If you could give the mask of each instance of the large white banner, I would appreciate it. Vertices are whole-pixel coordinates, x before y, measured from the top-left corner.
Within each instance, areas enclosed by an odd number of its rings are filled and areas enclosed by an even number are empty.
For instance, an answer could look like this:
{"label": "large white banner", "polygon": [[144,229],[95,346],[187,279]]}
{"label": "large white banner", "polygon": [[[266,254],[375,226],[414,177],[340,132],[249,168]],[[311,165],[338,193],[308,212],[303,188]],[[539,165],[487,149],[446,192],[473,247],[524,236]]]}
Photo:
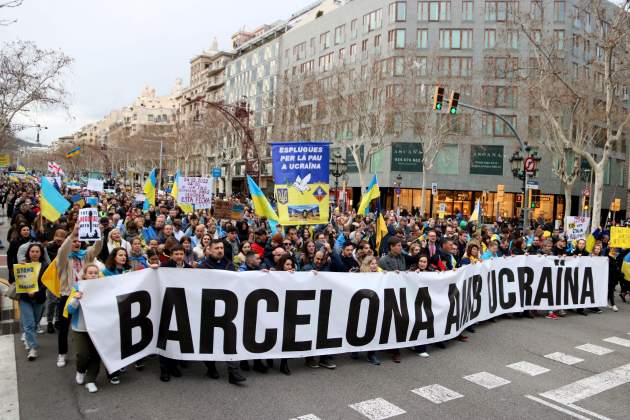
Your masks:
{"label": "large white banner", "polygon": [[283,358],[408,347],[457,337],[466,326],[503,314],[532,309],[543,310],[606,306],[608,279],[608,260],[603,257],[566,257],[520,256],[490,260],[448,272],[422,273],[321,273],[253,272],[239,273],[213,270],[160,268],[144,270],[97,280],[81,281],[79,287],[84,294],[81,303],[89,333],[107,368],[111,372],[153,353],[181,360],[233,360]]}

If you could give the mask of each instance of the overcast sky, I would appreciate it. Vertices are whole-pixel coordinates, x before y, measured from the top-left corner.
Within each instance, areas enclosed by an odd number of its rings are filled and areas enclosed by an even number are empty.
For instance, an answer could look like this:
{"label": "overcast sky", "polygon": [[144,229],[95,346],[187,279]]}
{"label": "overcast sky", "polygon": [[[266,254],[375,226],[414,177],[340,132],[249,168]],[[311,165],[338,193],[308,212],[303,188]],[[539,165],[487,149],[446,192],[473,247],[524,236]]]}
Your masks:
{"label": "overcast sky", "polygon": [[[159,95],[168,94],[178,77],[183,79],[184,85],[188,84],[190,58],[210,47],[213,37],[217,37],[220,49],[229,49],[231,35],[242,27],[250,29],[262,24],[286,18],[292,13],[313,2],[313,0],[236,0],[230,1],[194,0],[25,0],[23,5],[14,9],[2,9],[2,19],[18,19],[17,23],[0,28],[0,41],[17,40],[31,40],[43,48],[60,49],[75,60],[67,84],[71,94],[69,113],[49,110],[33,110],[23,123],[44,125],[50,128],[41,134],[42,142],[49,143],[61,136],[70,134],[86,124],[100,119],[111,110],[127,105],[137,96],[145,84],[155,87]],[[19,134],[24,139],[31,140],[35,138],[35,130],[25,130]]]}

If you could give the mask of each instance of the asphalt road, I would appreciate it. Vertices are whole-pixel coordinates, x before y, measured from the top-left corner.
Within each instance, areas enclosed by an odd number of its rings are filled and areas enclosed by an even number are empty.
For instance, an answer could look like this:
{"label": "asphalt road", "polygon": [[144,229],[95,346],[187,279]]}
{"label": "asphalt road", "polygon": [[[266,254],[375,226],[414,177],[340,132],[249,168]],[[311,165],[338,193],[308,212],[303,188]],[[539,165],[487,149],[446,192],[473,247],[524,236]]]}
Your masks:
{"label": "asphalt road", "polygon": [[[411,352],[403,352],[402,364],[394,364],[386,353],[381,353],[382,366],[373,366],[362,360],[353,360],[347,355],[337,356],[337,370],[307,368],[301,360],[291,360],[292,376],[285,376],[276,370],[265,375],[248,372],[246,385],[238,387],[227,383],[225,367],[220,365],[222,380],[206,379],[202,363],[193,363],[183,371],[184,376],[165,384],[159,381],[157,359],[148,360],[145,371],[138,372],[131,366],[122,376],[120,385],[110,385],[102,373],[98,380],[99,392],[93,395],[74,383],[74,355],[65,368],[56,368],[56,335],[41,334],[41,359],[28,363],[18,335],[15,339],[20,410],[21,419],[43,419],[52,417],[70,419],[91,418],[177,419],[206,418],[265,419],[315,418],[326,419],[375,419],[399,413],[395,418],[536,418],[555,419],[576,417],[558,409],[563,409],[586,418],[627,418],[630,407],[628,396],[630,387],[630,360],[630,305],[621,304],[618,314],[606,309],[603,314],[583,317],[573,313],[561,320],[535,319],[502,319],[479,326],[467,343],[451,342],[446,349],[429,348],[430,358],[423,359]],[[620,370],[589,380],[587,387],[592,396],[584,398],[556,391],[555,401],[538,395],[622,366]],[[438,404],[411,391],[436,384],[458,393],[458,397]],[[506,366],[519,362],[527,362],[549,370],[534,377]],[[349,406],[378,398],[376,405],[372,417],[364,415]],[[559,352],[584,360],[570,366],[543,356]],[[485,372],[500,378],[482,374],[480,379],[503,385],[488,389],[463,377]],[[612,350],[609,354],[598,355],[574,348],[589,343]],[[571,399],[585,413],[562,404],[564,398]],[[602,340],[611,337],[622,338],[629,347]],[[433,398],[456,393],[441,394],[438,389]],[[574,388],[583,389],[578,383]]]}

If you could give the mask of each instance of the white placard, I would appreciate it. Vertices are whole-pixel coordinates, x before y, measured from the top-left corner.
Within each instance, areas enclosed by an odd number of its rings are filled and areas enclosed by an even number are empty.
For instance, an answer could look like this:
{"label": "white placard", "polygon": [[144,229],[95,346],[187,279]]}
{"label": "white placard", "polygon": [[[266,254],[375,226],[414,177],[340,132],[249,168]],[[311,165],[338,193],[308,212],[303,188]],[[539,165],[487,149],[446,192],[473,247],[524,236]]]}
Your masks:
{"label": "white placard", "polygon": [[565,223],[565,229],[567,233],[567,240],[570,241],[582,239],[585,239],[589,232],[590,218],[586,217],[574,216],[567,216]]}
{"label": "white placard", "polygon": [[83,242],[99,240],[101,237],[100,222],[97,208],[85,208],[79,210],[79,216],[78,220],[79,226],[79,240]]}
{"label": "white placard", "polygon": [[177,199],[179,203],[194,205],[195,209],[204,209],[211,208],[213,191],[214,189],[214,178],[206,177],[180,177],[178,180],[178,195]]}
{"label": "white placard", "polygon": [[104,181],[102,180],[95,179],[89,178],[87,184],[87,189],[91,191],[99,192],[103,192],[104,190]]}
{"label": "white placard", "polygon": [[240,360],[289,358],[403,348],[453,339],[470,325],[505,314],[523,311],[599,307],[606,305],[608,282],[608,259],[604,257],[546,257],[534,255],[492,259],[446,272],[333,273],[329,272],[235,272],[231,271],[163,268],[136,271],[95,281],[81,281],[78,289],[84,293],[81,306],[91,338],[110,373],[152,353],[179,360]]}

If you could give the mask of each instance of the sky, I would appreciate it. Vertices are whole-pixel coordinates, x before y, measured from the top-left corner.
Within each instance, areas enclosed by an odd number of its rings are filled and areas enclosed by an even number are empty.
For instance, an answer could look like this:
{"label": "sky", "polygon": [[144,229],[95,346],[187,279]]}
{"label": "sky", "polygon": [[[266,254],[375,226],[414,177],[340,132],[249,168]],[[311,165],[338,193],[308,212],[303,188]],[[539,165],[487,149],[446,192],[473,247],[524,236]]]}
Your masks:
{"label": "sky", "polygon": [[[0,28],[0,43],[15,40],[33,41],[41,48],[61,50],[75,60],[65,81],[70,94],[68,111],[57,109],[32,109],[17,122],[28,125],[40,124],[49,128],[41,132],[42,143],[48,144],[62,136],[71,134],[86,124],[100,119],[112,110],[131,104],[145,85],[153,86],[159,95],[169,94],[178,77],[188,84],[190,59],[210,47],[214,37],[218,39],[220,49],[230,49],[230,36],[241,28],[252,29],[262,24],[288,18],[292,13],[313,2],[313,0],[239,0],[227,1],[205,0],[25,0],[22,6],[12,9],[0,9],[1,19],[17,19],[16,23]],[[34,141],[36,133],[33,128],[18,133],[22,139]]]}

